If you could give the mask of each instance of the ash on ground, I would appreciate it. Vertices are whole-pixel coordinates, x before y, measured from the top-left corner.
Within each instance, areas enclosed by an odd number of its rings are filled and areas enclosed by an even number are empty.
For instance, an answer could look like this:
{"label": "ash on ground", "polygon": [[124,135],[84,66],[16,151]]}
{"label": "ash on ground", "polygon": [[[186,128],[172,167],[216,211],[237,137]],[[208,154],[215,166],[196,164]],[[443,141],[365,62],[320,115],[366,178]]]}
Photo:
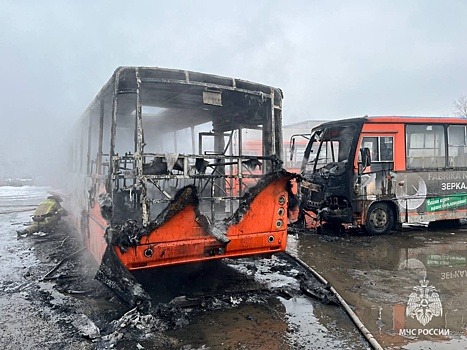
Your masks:
{"label": "ash on ground", "polygon": [[[3,305],[10,304],[9,308],[3,307],[2,312],[15,316],[13,320],[0,322],[5,325],[0,338],[4,348],[64,348],[101,349],[116,348],[121,349],[148,348],[172,349],[195,348],[182,339],[184,335],[179,333],[177,337],[166,335],[182,328],[207,310],[217,310],[235,307],[242,303],[266,304],[272,293],[260,290],[251,279],[241,278],[241,274],[230,273],[232,279],[228,279],[217,269],[231,270],[221,262],[196,267],[168,269],[165,274],[177,273],[179,277],[173,278],[186,286],[180,289],[180,284],[172,285],[168,277],[166,283],[161,283],[164,272],[159,271],[157,280],[164,291],[163,295],[158,294],[158,289],[148,284],[154,298],[160,298],[161,303],[155,302],[149,312],[142,312],[136,308],[130,310],[99,282],[93,278],[98,266],[83,245],[81,239],[69,223],[62,221],[53,232],[42,232],[17,241],[10,232],[10,246],[6,251],[21,257],[22,267],[11,271],[1,282],[0,299]],[[207,281],[202,281],[206,273],[213,274],[209,291],[194,287],[190,282],[200,281],[203,286]],[[221,287],[218,280],[227,280],[232,289],[225,292],[225,285]],[[140,279],[155,278],[150,274],[138,274]],[[220,288],[224,293],[213,293]],[[20,337],[23,332],[31,336]],[[217,273],[211,271],[214,265]]]}
{"label": "ash on ground", "polygon": [[[306,348],[310,343],[322,348],[335,348],[364,349],[358,330],[349,326],[345,313],[335,305],[326,305],[303,296],[303,282],[296,278],[300,271],[289,264],[279,256],[218,261],[201,264],[190,264],[133,273],[152,299],[152,308],[146,313],[128,307],[94,278],[98,266],[83,245],[81,238],[67,221],[63,220],[54,232],[42,233],[18,240],[15,233],[27,224],[35,207],[47,194],[47,188],[26,187],[22,188],[0,188],[0,230],[4,233],[0,247],[0,336],[0,343],[4,349],[184,349],[247,349],[268,348],[291,349]],[[315,285],[307,282],[306,288],[316,294]]]}

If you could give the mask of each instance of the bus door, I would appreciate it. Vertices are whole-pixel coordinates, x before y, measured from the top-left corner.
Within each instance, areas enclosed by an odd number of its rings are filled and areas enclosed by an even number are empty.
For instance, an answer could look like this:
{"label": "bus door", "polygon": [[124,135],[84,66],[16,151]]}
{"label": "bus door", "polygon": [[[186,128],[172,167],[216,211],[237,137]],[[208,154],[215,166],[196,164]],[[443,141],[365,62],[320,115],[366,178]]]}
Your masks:
{"label": "bus door", "polygon": [[[363,134],[360,143],[360,152],[358,152],[359,194],[359,199],[365,201],[386,200],[395,198],[394,173],[393,175],[394,165],[394,154],[395,134],[390,134],[383,133],[379,134]],[[362,154],[370,155],[371,162],[367,162],[366,166],[362,166]]]}

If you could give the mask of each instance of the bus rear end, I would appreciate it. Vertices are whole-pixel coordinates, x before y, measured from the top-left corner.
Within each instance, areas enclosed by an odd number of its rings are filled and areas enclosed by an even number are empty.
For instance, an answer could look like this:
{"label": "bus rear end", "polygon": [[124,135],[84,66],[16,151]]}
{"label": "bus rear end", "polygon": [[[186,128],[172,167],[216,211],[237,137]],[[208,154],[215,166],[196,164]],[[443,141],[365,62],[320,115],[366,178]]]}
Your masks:
{"label": "bus rear end", "polygon": [[[137,296],[133,285],[124,283],[132,277],[125,272],[179,264],[194,263],[217,259],[276,253],[285,250],[287,239],[287,210],[290,182],[293,175],[282,169],[282,140],[281,125],[282,93],[279,89],[242,80],[186,71],[157,68],[122,67],[117,70],[86,111],[77,130],[73,155],[79,166],[74,165],[72,189],[76,194],[70,206],[78,218],[86,245],[101,266],[96,276],[129,303],[133,305]],[[252,139],[260,145],[259,151],[254,154],[248,151],[248,144]],[[116,270],[127,277],[118,279]]]}

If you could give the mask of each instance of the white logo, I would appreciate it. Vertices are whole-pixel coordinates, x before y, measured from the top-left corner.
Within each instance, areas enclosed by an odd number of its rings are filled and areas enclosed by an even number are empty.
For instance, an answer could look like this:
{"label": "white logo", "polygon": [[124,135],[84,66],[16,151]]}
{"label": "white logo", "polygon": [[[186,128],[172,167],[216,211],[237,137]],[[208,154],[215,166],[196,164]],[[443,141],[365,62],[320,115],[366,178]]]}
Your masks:
{"label": "white logo", "polygon": [[435,286],[428,286],[428,281],[423,278],[423,280],[420,280],[420,286],[416,286],[413,288],[416,292],[411,293],[408,301],[406,311],[406,315],[416,319],[424,326],[432,320],[433,316],[442,316],[442,307],[440,299],[438,293],[435,292]]}
{"label": "white logo", "polygon": [[415,174],[398,174],[397,181],[399,185],[396,189],[396,197],[398,200],[400,206],[405,209],[412,210],[416,209],[422,205],[425,200],[427,193],[427,188],[425,182],[419,175]]}

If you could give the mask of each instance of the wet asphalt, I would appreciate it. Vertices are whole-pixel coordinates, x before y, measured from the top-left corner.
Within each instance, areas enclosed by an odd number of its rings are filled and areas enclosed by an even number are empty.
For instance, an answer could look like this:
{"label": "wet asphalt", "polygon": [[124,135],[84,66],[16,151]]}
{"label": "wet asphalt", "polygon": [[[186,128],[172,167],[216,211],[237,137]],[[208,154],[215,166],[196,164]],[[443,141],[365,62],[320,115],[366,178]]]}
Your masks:
{"label": "wet asphalt", "polygon": [[[385,349],[467,349],[466,305],[467,269],[467,228],[434,231],[420,230],[406,230],[385,236],[375,237],[359,235],[321,236],[312,232],[289,235],[288,251],[305,262],[331,283]],[[245,259],[172,270],[136,276],[156,299],[167,302],[178,296],[195,299],[201,295],[218,295],[209,306],[190,309],[186,323],[165,331],[164,335],[173,349],[369,349],[368,345],[341,307],[323,304],[311,298],[292,293],[285,297],[275,293],[261,293],[256,291],[285,288],[298,289],[294,271],[286,271],[287,267],[276,257],[269,258]],[[36,237],[16,241],[16,232],[29,218],[34,208],[46,195],[48,189],[35,187],[13,188],[0,188],[0,229],[4,237],[0,247],[0,343],[5,349],[30,348],[113,348],[132,349],[139,347],[156,348],[157,338],[116,340],[112,343],[98,342],[89,333],[93,325],[101,329],[99,337],[104,337],[105,326],[122,315],[126,310],[112,298],[80,297],[58,292],[55,283],[40,281],[41,277],[56,264],[58,257],[44,265],[44,254],[38,256]]]}
{"label": "wet asphalt", "polygon": [[440,226],[437,230],[417,229],[407,229],[384,236],[346,235],[336,237],[311,234],[300,235],[297,241],[295,250],[296,254],[328,280],[353,309],[384,349],[467,349],[467,228],[452,228]]}

